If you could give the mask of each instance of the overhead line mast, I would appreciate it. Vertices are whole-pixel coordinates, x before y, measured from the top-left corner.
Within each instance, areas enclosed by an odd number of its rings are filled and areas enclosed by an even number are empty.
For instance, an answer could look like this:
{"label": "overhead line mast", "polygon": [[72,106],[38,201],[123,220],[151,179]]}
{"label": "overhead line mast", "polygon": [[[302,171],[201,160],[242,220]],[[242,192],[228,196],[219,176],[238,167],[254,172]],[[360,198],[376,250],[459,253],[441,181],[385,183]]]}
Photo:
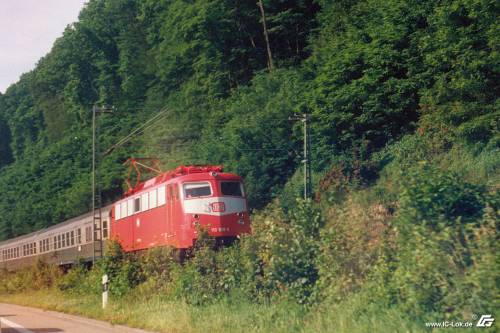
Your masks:
{"label": "overhead line mast", "polygon": [[92,140],[92,214],[93,220],[92,224],[93,232],[93,253],[92,262],[95,264],[96,259],[103,256],[102,229],[102,218],[101,213],[102,201],[98,178],[98,174],[96,166],[97,162],[98,140],[98,133],[97,118],[98,114],[107,113],[112,113],[115,107],[99,107],[94,105],[92,109],[92,133],[93,131]]}
{"label": "overhead line mast", "polygon": [[303,124],[303,158],[302,160],[304,172],[303,178],[304,186],[304,199],[308,199],[310,197],[312,190],[311,160],[310,155],[310,134],[309,129],[310,115],[306,113],[301,115],[295,114],[288,119],[291,120],[300,120]]}
{"label": "overhead line mast", "polygon": [[[93,241],[93,255],[92,259],[94,264],[96,260],[103,256],[102,227],[102,218],[101,214],[102,200],[99,184],[97,163],[98,165],[99,149],[98,141],[99,133],[99,127],[97,123],[98,117],[99,114],[112,113],[116,109],[113,107],[99,107],[95,104],[92,109],[92,185],[92,191]],[[143,132],[144,130],[155,126],[159,122],[153,122],[165,118],[167,109],[165,108],[159,112],[143,124],[139,126],[126,136],[105,151],[101,157],[109,155],[112,151],[128,142],[135,136]]]}

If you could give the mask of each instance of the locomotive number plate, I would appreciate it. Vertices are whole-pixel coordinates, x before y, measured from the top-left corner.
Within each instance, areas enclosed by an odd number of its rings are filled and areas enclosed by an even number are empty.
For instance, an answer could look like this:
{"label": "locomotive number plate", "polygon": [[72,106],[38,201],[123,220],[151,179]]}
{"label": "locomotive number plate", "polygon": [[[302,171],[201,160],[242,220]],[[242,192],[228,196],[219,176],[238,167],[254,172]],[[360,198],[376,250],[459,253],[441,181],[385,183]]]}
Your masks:
{"label": "locomotive number plate", "polygon": [[224,212],[226,210],[224,202],[215,202],[211,204],[212,212]]}

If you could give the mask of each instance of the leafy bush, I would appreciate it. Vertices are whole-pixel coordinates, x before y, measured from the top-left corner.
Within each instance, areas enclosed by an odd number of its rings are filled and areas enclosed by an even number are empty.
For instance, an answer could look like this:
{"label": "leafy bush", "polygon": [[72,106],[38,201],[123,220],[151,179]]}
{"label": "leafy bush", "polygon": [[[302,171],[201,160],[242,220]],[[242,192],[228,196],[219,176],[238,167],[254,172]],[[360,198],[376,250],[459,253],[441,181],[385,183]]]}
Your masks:
{"label": "leafy bush", "polygon": [[437,318],[445,314],[452,316],[465,309],[471,300],[467,290],[463,288],[463,277],[471,268],[477,255],[491,257],[492,248],[487,246],[478,251],[474,234],[483,229],[481,217],[488,202],[492,200],[485,187],[471,184],[450,172],[443,171],[433,165],[423,162],[408,171],[407,175],[401,177],[401,191],[393,235],[395,242],[386,244],[386,254],[381,260],[386,267],[376,270],[377,274],[383,272],[382,276],[378,276],[380,284],[384,283],[389,301],[400,304],[405,311],[415,317],[421,317],[426,313],[437,313]]}

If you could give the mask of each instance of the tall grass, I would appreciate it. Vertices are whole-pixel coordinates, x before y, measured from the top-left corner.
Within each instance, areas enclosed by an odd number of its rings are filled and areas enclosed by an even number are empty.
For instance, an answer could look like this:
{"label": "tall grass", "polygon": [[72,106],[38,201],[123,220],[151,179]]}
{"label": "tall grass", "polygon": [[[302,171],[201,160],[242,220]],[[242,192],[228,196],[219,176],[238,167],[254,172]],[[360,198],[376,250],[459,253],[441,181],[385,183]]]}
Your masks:
{"label": "tall grass", "polygon": [[[56,289],[45,289],[34,292],[29,295],[22,293],[2,295],[2,302],[6,302],[75,314],[153,331],[171,333],[202,333],[210,332],[231,333],[236,332],[281,333],[300,332],[306,333],[337,332],[341,333],[390,332],[425,332],[423,325],[411,321],[395,309],[384,309],[358,298],[337,304],[325,304],[310,308],[294,303],[283,301],[270,304],[256,304],[243,299],[226,298],[211,304],[202,306],[194,306],[181,301],[173,301],[160,296],[155,296],[148,299],[139,299],[133,296],[111,299],[109,306],[105,311],[100,308],[100,298],[96,295],[69,295]],[[358,310],[364,308],[363,313]]]}

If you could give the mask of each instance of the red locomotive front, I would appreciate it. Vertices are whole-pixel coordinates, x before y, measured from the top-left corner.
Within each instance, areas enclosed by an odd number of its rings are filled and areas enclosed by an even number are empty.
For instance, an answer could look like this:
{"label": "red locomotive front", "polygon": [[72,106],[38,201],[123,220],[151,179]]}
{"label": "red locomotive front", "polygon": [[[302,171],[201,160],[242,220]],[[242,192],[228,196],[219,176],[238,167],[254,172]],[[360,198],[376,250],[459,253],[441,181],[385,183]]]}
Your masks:
{"label": "red locomotive front", "polygon": [[128,196],[113,205],[111,236],[120,242],[125,251],[135,251],[157,246],[170,246],[181,249],[190,248],[197,237],[196,233],[197,225],[208,230],[209,234],[221,242],[233,239],[242,234],[250,232],[250,223],[246,198],[241,177],[234,174],[222,172],[222,166],[181,166],[176,169],[162,174],[138,185],[128,192]]}

